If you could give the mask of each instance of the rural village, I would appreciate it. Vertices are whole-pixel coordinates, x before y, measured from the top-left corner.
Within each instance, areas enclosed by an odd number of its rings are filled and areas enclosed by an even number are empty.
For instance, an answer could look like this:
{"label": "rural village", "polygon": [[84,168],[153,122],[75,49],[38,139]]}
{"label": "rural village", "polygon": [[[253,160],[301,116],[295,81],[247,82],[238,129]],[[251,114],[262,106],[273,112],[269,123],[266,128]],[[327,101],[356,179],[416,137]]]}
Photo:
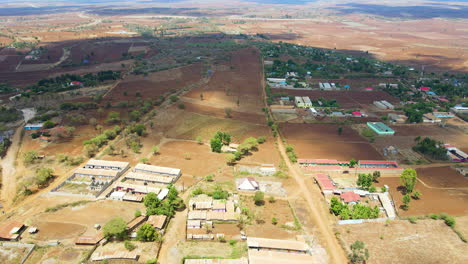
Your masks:
{"label": "rural village", "polygon": [[[262,26],[247,19],[209,17],[160,17],[129,15],[105,8],[101,13],[78,12],[68,18],[59,13],[41,16],[22,14],[0,20],[0,121],[1,188],[0,195],[0,263],[41,263],[256,264],[349,263],[468,263],[468,215],[468,78],[465,72],[427,71],[411,64],[395,63],[371,56],[369,52],[321,48],[282,39],[278,40],[269,34],[249,31]],[[46,32],[35,28],[35,22],[49,28]],[[242,26],[246,28],[242,33],[232,29]],[[19,36],[10,42],[13,32]]]}

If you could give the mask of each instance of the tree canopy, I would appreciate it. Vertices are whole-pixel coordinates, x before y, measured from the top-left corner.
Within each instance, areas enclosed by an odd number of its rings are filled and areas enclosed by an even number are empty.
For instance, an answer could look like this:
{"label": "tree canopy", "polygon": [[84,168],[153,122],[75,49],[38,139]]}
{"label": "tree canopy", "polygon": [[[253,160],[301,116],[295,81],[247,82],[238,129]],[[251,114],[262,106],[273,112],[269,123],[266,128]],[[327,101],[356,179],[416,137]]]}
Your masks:
{"label": "tree canopy", "polygon": [[416,170],[409,168],[407,169],[405,169],[400,177],[400,181],[402,185],[406,188],[406,192],[408,193],[412,193],[416,184],[417,180],[417,174]]}
{"label": "tree canopy", "polygon": [[108,238],[114,238],[118,240],[123,240],[126,238],[127,234],[127,226],[125,222],[122,218],[118,217],[112,219],[104,225],[103,229],[104,235]]}

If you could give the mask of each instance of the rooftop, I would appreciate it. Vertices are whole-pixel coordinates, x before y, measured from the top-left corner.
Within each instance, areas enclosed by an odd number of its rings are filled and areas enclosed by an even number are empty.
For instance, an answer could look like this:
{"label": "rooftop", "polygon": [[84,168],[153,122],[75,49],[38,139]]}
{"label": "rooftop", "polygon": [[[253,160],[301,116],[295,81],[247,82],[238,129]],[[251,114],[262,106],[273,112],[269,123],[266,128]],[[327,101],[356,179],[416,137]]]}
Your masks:
{"label": "rooftop", "polygon": [[23,224],[19,222],[13,221],[14,222],[10,222],[1,226],[0,227],[0,238],[6,239],[9,240],[14,240],[18,238],[19,236],[18,232],[22,229],[24,225]]}
{"label": "rooftop", "polygon": [[345,203],[356,202],[360,201],[360,195],[354,192],[345,192],[341,194],[340,197]]}
{"label": "rooftop", "polygon": [[166,167],[162,167],[158,166],[150,165],[140,163],[135,166],[135,170],[142,170],[151,172],[155,173],[164,174],[176,175],[180,175],[181,171],[180,169]]}
{"label": "rooftop", "polygon": [[99,166],[112,167],[116,167],[125,168],[130,165],[129,164],[128,162],[112,161],[102,160],[90,159],[86,164],[85,166]]}
{"label": "rooftop", "polygon": [[303,264],[308,263],[306,264],[324,263],[321,260],[313,256],[306,254],[288,253],[284,252],[268,251],[248,250],[249,264],[267,264],[265,263],[272,264]]}
{"label": "rooftop", "polygon": [[115,170],[97,169],[91,169],[83,168],[79,168],[75,170],[74,173],[79,174],[94,175],[99,176],[103,176],[116,177],[119,173],[120,172]]}
{"label": "rooftop", "polygon": [[152,215],[148,217],[147,223],[152,225],[152,226],[156,228],[161,229],[163,228],[165,223],[167,219],[167,216],[163,215]]}
{"label": "rooftop", "polygon": [[298,241],[290,240],[270,239],[264,238],[248,237],[247,240],[247,244],[249,248],[258,248],[279,249],[283,249],[299,251],[306,251],[310,248],[309,247],[306,243]]}
{"label": "rooftop", "polygon": [[367,125],[373,128],[378,132],[392,132],[394,133],[395,131],[383,123],[381,122],[368,122]]}

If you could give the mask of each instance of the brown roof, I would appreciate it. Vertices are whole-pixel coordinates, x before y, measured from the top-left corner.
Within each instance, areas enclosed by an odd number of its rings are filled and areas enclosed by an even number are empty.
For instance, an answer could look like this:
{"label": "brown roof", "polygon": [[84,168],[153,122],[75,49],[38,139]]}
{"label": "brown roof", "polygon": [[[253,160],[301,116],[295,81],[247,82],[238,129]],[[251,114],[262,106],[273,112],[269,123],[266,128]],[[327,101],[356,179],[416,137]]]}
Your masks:
{"label": "brown roof", "polygon": [[152,225],[154,227],[158,229],[163,229],[164,226],[167,219],[167,216],[163,215],[152,215],[148,217],[147,223]]}
{"label": "brown roof", "polygon": [[260,248],[275,249],[279,249],[299,251],[306,251],[310,248],[309,247],[306,243],[300,241],[290,240],[270,239],[264,238],[248,237],[247,239],[247,243],[249,248]]}
{"label": "brown roof", "polygon": [[131,230],[135,228],[135,227],[139,225],[146,220],[146,216],[140,216],[138,217],[137,217],[131,221],[127,224],[127,228]]}
{"label": "brown roof", "polygon": [[101,232],[100,232],[93,236],[81,236],[76,239],[75,242],[76,245],[94,245],[100,242],[104,237],[103,233]]}
{"label": "brown roof", "polygon": [[5,224],[1,226],[0,227],[0,238],[6,239],[9,240],[14,240],[18,238],[20,234],[16,233],[24,227],[24,226],[22,223],[15,221],[11,222],[7,223],[9,224]]}

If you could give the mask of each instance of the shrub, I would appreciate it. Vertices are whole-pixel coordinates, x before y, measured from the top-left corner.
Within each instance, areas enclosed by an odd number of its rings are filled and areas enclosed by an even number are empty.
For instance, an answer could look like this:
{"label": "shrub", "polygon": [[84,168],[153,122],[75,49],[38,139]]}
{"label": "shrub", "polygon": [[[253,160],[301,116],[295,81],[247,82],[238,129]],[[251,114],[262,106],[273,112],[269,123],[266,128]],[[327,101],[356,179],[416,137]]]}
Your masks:
{"label": "shrub", "polygon": [[136,247],[134,244],[129,241],[125,241],[124,244],[125,248],[130,251],[133,251]]}
{"label": "shrub", "polygon": [[264,144],[262,143],[266,142],[266,137],[262,136],[261,136],[257,138],[257,142],[260,144]]}
{"label": "shrub", "polygon": [[273,225],[277,225],[278,223],[278,219],[274,217],[272,219],[272,223]]}
{"label": "shrub", "polygon": [[140,217],[142,214],[140,210],[136,210],[134,214],[135,218]]}
{"label": "shrub", "polygon": [[256,191],[253,200],[254,198],[254,201],[255,205],[259,206],[264,205],[264,193],[260,191]]}

